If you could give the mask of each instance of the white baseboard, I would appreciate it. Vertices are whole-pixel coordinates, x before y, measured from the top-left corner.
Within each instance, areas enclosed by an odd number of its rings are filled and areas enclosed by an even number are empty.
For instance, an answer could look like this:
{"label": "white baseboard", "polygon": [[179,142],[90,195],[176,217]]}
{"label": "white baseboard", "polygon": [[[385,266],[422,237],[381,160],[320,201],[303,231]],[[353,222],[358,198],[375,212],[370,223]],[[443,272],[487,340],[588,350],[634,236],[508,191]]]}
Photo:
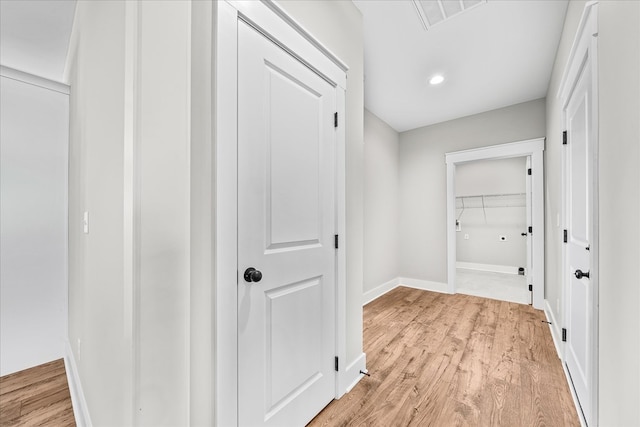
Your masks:
{"label": "white baseboard", "polygon": [[338,398],[342,397],[345,394],[350,392],[365,375],[360,372],[367,372],[366,367],[366,355],[367,354],[363,353],[358,357],[350,364],[346,368],[343,375],[342,374],[341,382],[344,386],[340,393]]}
{"label": "white baseboard", "polygon": [[446,283],[437,282],[415,279],[400,277],[399,280],[399,285],[418,289],[436,292],[443,293],[450,293],[448,284]]}
{"label": "white baseboard", "polygon": [[87,405],[82,388],[77,366],[70,343],[67,340],[66,345],[64,360],[67,377],[72,403],[73,410],[76,424],[79,427],[91,427],[92,425]]}
{"label": "white baseboard", "polygon": [[465,269],[485,271],[512,274],[518,274],[518,269],[519,267],[500,265],[485,264],[464,262],[456,262],[456,268],[461,268]]}
{"label": "white baseboard", "polygon": [[363,293],[363,306],[376,299],[397,287],[399,283],[399,278],[395,278],[373,289]]}
{"label": "white baseboard", "polygon": [[550,322],[549,326],[556,350],[559,358],[562,359],[562,355],[560,343],[561,341],[561,336],[560,325],[555,318],[552,310],[548,300],[545,299],[545,303],[544,312],[548,322]]}

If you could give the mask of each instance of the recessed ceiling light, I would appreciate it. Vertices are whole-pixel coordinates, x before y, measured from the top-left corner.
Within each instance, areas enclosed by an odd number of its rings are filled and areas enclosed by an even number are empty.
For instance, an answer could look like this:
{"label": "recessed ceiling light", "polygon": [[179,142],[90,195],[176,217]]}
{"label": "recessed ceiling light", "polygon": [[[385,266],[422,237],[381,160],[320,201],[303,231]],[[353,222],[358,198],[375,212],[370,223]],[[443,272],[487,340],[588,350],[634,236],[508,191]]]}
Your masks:
{"label": "recessed ceiling light", "polygon": [[441,84],[444,80],[444,78],[442,75],[438,74],[430,78],[429,83],[432,85],[437,85]]}

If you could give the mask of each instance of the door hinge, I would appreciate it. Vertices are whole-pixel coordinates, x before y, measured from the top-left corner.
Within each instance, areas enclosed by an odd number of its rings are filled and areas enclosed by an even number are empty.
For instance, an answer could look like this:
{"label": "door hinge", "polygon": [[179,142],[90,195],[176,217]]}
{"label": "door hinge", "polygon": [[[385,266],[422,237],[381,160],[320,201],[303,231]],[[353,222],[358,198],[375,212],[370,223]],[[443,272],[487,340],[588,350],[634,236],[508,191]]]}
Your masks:
{"label": "door hinge", "polygon": [[563,131],[562,143],[563,145],[567,145],[568,144],[568,140],[567,131]]}
{"label": "door hinge", "polygon": [[528,231],[531,235],[533,231],[533,230],[532,226],[530,226],[528,227]]}
{"label": "door hinge", "polygon": [[335,371],[338,372],[339,370],[339,359],[336,355],[335,360]]}
{"label": "door hinge", "polygon": [[527,172],[527,173],[530,177],[532,174],[532,170],[530,167]]}
{"label": "door hinge", "polygon": [[563,231],[563,242],[566,243],[568,242],[568,231],[569,230],[565,229]]}
{"label": "door hinge", "polygon": [[528,288],[531,293],[533,291],[533,287],[531,283],[529,286],[528,284]]}
{"label": "door hinge", "polygon": [[567,330],[566,328],[562,328],[562,341],[565,342],[567,341]]}
{"label": "door hinge", "polygon": [[335,249],[338,249],[339,247],[339,235],[337,234],[335,235],[334,236],[334,245]]}
{"label": "door hinge", "polygon": [[338,112],[335,112],[334,115],[334,127],[338,128]]}

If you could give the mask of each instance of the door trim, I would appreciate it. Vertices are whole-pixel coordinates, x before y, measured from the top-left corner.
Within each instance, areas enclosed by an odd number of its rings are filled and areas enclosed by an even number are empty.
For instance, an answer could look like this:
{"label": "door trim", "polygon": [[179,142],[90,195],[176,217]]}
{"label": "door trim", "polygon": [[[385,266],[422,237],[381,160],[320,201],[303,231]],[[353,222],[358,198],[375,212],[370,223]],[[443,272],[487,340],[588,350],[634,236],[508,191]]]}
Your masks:
{"label": "door trim", "polygon": [[532,172],[532,223],[533,231],[532,235],[533,287],[533,307],[537,309],[544,309],[544,223],[543,154],[545,138],[538,138],[529,140],[497,145],[462,151],[446,153],[445,157],[447,166],[447,230],[448,292],[454,294],[456,290],[455,284],[456,274],[456,241],[455,220],[456,216],[455,203],[455,177],[456,165],[472,161],[530,156]]}
{"label": "door trim", "polygon": [[[582,425],[598,426],[598,367],[599,325],[598,321],[599,281],[599,240],[598,149],[599,140],[598,99],[598,66],[597,47],[598,25],[598,0],[586,3],[566,64],[556,97],[561,100],[563,129],[567,128],[565,111],[582,70],[586,67],[590,67],[592,96],[591,100],[592,130],[593,139],[590,150],[592,174],[589,184],[591,197],[589,205],[591,222],[590,227],[591,240],[590,245],[590,284],[593,289],[591,312],[592,330],[589,374],[592,380],[589,400],[592,420],[585,420],[565,364],[566,344],[561,343],[560,352],[564,370],[574,401]],[[562,151],[562,169],[561,173],[562,185],[562,228],[566,230],[569,218],[568,184],[567,180],[568,166],[568,155],[565,147]],[[562,295],[563,301],[561,319],[563,326],[567,324],[568,302],[567,293],[569,272],[567,268],[568,256],[565,245],[562,245]]]}
{"label": "door trim", "polygon": [[[337,108],[340,119],[336,135],[336,234],[340,234],[340,245],[336,255],[336,356],[346,361],[346,269],[345,158],[345,99],[347,66],[316,39],[272,0],[261,1],[232,1],[216,2],[214,13],[214,103],[214,207],[214,294],[212,303],[214,339],[213,350],[214,425],[238,425],[237,285],[238,281],[237,200],[238,195],[237,174],[237,104],[237,61],[238,53],[237,26],[240,19],[253,27],[303,63],[337,88]],[[341,363],[340,370],[336,374],[336,399],[345,393],[347,385],[346,368]]]}

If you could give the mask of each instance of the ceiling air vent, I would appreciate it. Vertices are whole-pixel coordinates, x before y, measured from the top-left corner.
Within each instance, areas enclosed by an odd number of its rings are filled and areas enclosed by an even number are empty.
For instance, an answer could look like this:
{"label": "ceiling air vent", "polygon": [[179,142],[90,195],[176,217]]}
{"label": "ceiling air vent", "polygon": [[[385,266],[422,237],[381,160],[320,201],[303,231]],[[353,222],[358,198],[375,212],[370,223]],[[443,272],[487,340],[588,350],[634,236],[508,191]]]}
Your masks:
{"label": "ceiling air vent", "polygon": [[417,13],[424,28],[426,30],[435,25],[449,19],[458,14],[482,4],[485,4],[487,0],[412,0]]}

